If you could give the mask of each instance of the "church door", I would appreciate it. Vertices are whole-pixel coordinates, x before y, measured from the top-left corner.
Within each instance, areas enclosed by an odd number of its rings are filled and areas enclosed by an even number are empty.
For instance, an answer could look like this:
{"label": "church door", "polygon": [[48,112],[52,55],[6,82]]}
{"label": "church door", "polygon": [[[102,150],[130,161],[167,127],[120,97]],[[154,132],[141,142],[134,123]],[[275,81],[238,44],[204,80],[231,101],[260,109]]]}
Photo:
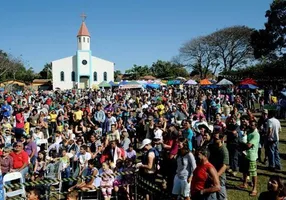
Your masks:
{"label": "church door", "polygon": [[79,87],[82,89],[90,88],[89,87],[89,77],[87,76],[81,76],[80,79],[80,83]]}

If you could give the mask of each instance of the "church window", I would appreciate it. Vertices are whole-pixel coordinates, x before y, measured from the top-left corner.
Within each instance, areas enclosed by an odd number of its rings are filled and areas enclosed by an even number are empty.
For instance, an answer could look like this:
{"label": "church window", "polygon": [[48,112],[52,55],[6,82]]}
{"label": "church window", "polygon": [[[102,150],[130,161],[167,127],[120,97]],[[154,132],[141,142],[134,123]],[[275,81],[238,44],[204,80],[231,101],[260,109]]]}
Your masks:
{"label": "church window", "polygon": [[81,38],[79,36],[78,41],[79,39],[79,43],[81,43]]}
{"label": "church window", "polygon": [[97,72],[95,72],[94,71],[93,76],[94,81],[97,81]]}
{"label": "church window", "polygon": [[75,72],[73,70],[71,73],[71,81],[75,81]]}
{"label": "church window", "polygon": [[64,81],[64,73],[65,72],[61,71],[60,76],[60,80],[63,81]]}
{"label": "church window", "polygon": [[107,81],[107,72],[105,72],[104,71],[103,76],[104,81]]}
{"label": "church window", "polygon": [[83,42],[85,42],[85,37],[83,37]]}
{"label": "church window", "polygon": [[87,42],[89,43],[89,38],[87,38]]}

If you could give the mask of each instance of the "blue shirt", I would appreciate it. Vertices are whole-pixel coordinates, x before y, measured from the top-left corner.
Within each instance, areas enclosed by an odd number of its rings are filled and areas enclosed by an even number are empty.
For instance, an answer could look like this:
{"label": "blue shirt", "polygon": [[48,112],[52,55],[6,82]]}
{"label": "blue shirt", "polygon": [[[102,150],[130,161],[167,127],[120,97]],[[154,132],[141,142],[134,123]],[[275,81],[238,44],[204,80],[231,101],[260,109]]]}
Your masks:
{"label": "blue shirt", "polygon": [[186,138],[188,140],[189,150],[192,151],[193,149],[192,141],[193,137],[193,132],[190,128],[186,130],[187,129],[185,129],[182,134],[184,138]]}
{"label": "blue shirt", "polygon": [[3,113],[4,117],[10,117],[11,113],[11,108],[8,104],[6,105],[2,105],[1,109]]}

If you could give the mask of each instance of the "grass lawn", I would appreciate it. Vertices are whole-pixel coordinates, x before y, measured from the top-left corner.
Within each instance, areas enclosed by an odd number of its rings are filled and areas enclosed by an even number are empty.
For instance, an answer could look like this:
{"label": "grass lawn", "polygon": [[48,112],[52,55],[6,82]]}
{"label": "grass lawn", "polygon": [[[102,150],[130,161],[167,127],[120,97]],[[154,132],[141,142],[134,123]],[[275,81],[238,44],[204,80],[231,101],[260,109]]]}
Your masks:
{"label": "grass lawn", "polygon": [[[228,176],[227,184],[228,200],[249,200],[258,199],[259,195],[259,193],[267,190],[267,183],[269,179],[270,176],[274,174],[281,176],[285,181],[286,177],[286,121],[282,120],[281,122],[282,126],[282,133],[280,133],[280,140],[279,149],[281,162],[282,166],[282,170],[278,172],[271,172],[267,171],[267,165],[265,165],[258,163],[258,196],[256,197],[250,197],[249,195],[249,191],[251,191],[251,187],[248,188],[248,190],[242,190],[237,187],[242,183],[242,174],[238,174],[238,176],[236,177],[230,177]],[[264,153],[261,158],[264,159]]]}

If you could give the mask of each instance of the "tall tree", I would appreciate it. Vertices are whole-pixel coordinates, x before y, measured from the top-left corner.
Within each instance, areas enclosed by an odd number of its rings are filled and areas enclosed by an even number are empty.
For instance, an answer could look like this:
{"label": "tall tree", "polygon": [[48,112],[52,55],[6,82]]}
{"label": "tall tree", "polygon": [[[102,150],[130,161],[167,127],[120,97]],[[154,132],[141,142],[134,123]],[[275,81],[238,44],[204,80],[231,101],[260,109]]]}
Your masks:
{"label": "tall tree", "polygon": [[180,76],[181,77],[185,77],[189,76],[189,74],[185,68],[185,66],[181,64],[177,63],[169,62],[171,61],[165,61],[159,60],[156,62],[154,62],[150,68],[150,71],[151,69],[153,75],[158,78],[175,78]]}
{"label": "tall tree", "polygon": [[122,75],[121,71],[119,70],[115,70],[114,73],[114,80],[119,81],[120,81],[120,77],[118,76]]}
{"label": "tall tree", "polygon": [[216,59],[215,54],[215,50],[211,44],[208,36],[203,36],[191,40],[183,44],[181,48],[179,50],[180,56],[184,65],[198,72],[199,73],[201,78],[205,78],[208,73],[213,66],[213,63]]}
{"label": "tall tree", "polygon": [[[7,75],[7,73],[12,73],[17,71],[17,66],[22,64],[22,60],[18,58],[13,57],[13,56],[8,54],[2,50],[0,50],[0,75],[1,79],[5,79]],[[11,78],[13,78],[12,76]]]}
{"label": "tall tree", "polygon": [[47,63],[44,65],[44,69],[43,67],[42,71],[39,72],[40,78],[45,79],[52,79],[52,63]]}
{"label": "tall tree", "polygon": [[207,36],[207,39],[213,50],[213,56],[216,61],[212,63],[214,67],[215,72],[220,65],[223,71],[230,71],[236,68],[247,66],[248,63],[254,59],[253,54],[253,50],[250,42],[251,36],[253,29],[245,26],[233,26],[231,27],[223,28]]}
{"label": "tall tree", "polygon": [[266,28],[254,31],[251,37],[251,43],[254,50],[254,54],[255,58],[261,58],[266,57],[271,59],[284,56],[286,58],[286,51],[285,53],[286,47],[286,0],[274,0],[272,4],[270,5],[270,9],[266,11],[265,17],[268,18],[267,22],[265,23],[265,27]]}
{"label": "tall tree", "polygon": [[147,65],[143,66],[133,65],[133,67],[132,68],[125,71],[126,74],[129,74],[131,79],[136,80],[143,76],[149,75],[153,74],[152,73],[150,69]]}

